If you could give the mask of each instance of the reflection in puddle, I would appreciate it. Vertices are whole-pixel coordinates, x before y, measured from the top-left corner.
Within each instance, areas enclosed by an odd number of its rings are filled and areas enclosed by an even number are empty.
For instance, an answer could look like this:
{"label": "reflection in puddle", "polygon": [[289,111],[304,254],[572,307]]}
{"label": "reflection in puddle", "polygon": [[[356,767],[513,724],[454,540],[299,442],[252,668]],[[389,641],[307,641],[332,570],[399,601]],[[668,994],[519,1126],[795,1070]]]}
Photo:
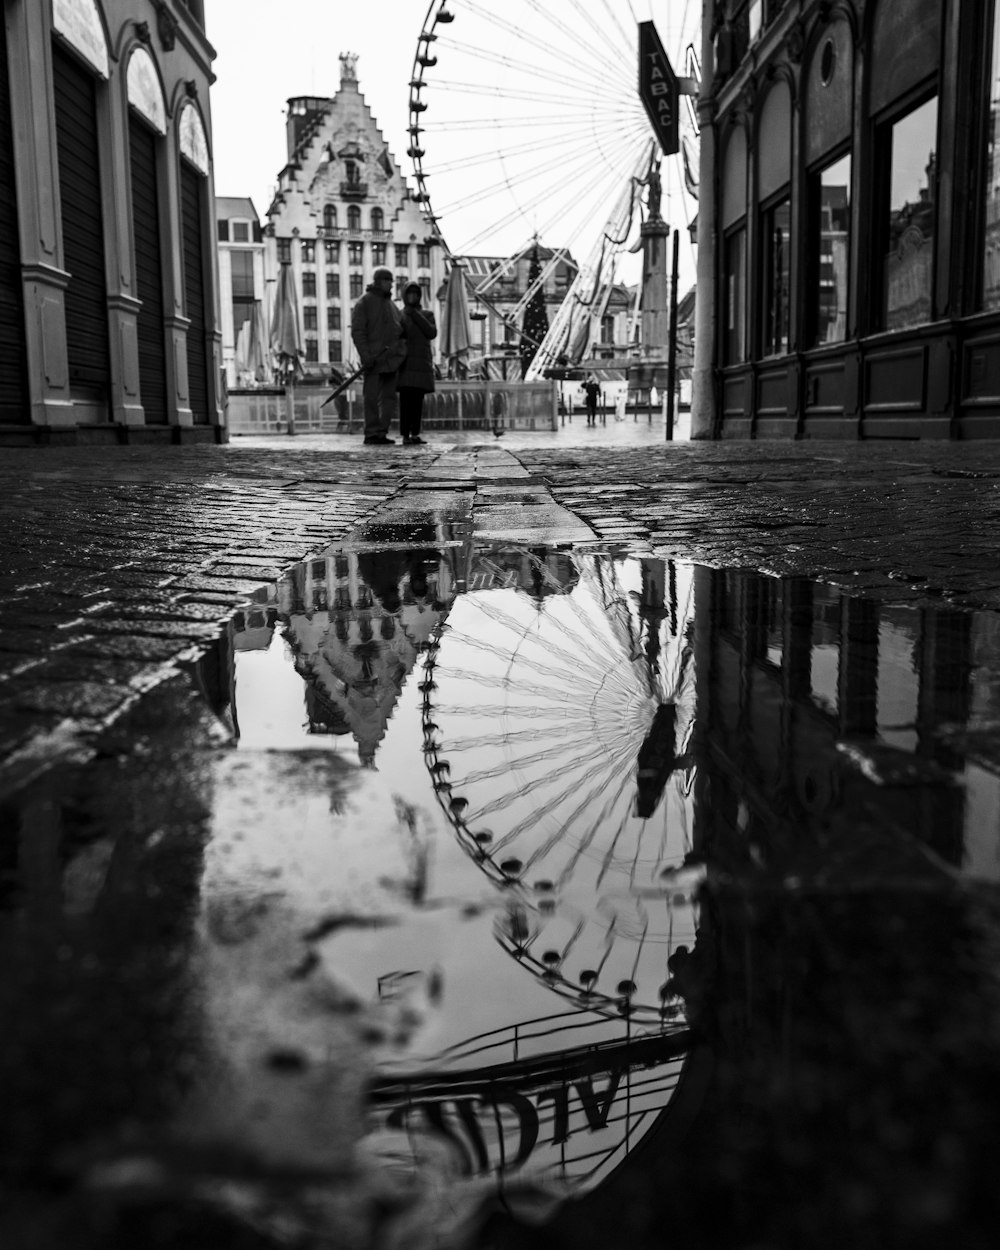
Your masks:
{"label": "reflection in puddle", "polygon": [[336,550],[298,566],[230,629],[231,702],[240,748],[224,766],[203,884],[208,949],[205,1003],[219,1037],[245,1036],[248,1005],[260,1000],[262,1031],[320,1064],[326,1028],[307,994],[364,1010],[375,1071],[368,1112],[372,1149],[401,1133],[447,1141],[461,1175],[544,1175],[580,1189],[598,1185],[654,1125],[662,1134],[704,1006],[714,946],[697,894],[706,874],[754,874],[779,884],[903,877],[948,865],[998,880],[998,766],[981,737],[1000,721],[1000,635],[994,615],[886,607],[801,580],[710,570],[633,554],[488,546],[440,539],[436,545]]}

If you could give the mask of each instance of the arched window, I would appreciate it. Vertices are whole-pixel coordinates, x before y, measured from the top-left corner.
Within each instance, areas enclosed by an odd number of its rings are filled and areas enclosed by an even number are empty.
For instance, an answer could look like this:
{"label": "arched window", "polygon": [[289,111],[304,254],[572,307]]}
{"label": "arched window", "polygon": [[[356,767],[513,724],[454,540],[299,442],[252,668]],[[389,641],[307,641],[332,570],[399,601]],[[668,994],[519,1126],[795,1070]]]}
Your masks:
{"label": "arched window", "polygon": [[323,220],[324,228],[329,229],[334,229],[337,225],[337,207],[333,204],[328,204],[324,207]]}
{"label": "arched window", "polygon": [[383,209],[376,207],[371,210],[371,229],[381,231],[384,229],[384,218]]}
{"label": "arched window", "polygon": [[360,230],[361,226],[361,209],[356,205],[350,205],[347,211],[348,225],[348,229],[354,231]]}
{"label": "arched window", "polygon": [[767,356],[784,355],[790,348],[790,270],[793,251],[790,236],[791,212],[790,184],[791,168],[791,95],[787,82],[776,81],[760,108],[757,147],[758,162],[757,177],[761,206],[759,218],[763,296],[762,355]]}

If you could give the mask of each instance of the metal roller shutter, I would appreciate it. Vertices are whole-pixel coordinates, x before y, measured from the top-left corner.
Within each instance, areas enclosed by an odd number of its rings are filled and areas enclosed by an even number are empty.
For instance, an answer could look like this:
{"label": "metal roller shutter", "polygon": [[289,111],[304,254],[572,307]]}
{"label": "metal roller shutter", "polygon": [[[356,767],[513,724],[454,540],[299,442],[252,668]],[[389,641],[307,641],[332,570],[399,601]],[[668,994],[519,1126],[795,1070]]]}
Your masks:
{"label": "metal roller shutter", "polygon": [[19,232],[16,207],[15,178],[5,23],[0,19],[0,423],[29,423],[22,283],[19,248]]}
{"label": "metal roller shutter", "polygon": [[55,111],[65,268],[71,275],[65,295],[65,314],[70,382],[73,392],[107,400],[109,396],[110,368],[107,295],[94,77],[55,46],[53,50]]}
{"label": "metal roller shutter", "polygon": [[136,292],[142,303],[137,320],[140,390],[146,424],[167,422],[167,386],[166,382],[162,268],[156,159],[156,135],[134,115],[130,113],[129,130],[132,207],[136,268]]}
{"label": "metal roller shutter", "polygon": [[181,160],[181,196],[184,267],[185,311],[190,321],[187,338],[189,400],[196,424],[208,423],[208,394],[205,304],[204,261],[201,208],[204,180],[196,171]]}

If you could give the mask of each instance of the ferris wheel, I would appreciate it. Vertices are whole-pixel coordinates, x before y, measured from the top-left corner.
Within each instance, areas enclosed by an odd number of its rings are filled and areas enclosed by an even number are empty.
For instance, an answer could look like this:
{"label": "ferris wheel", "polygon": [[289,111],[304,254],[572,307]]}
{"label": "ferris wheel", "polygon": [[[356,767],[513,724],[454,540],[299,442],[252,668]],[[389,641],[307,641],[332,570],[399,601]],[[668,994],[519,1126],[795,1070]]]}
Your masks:
{"label": "ferris wheel", "polygon": [[564,556],[572,567],[553,568],[535,553],[521,552],[521,568],[531,568],[530,591],[516,586],[462,595],[426,651],[422,681],[424,754],[437,797],[462,846],[488,877],[506,892],[495,935],[506,951],[575,1006],[653,1023],[672,1018],[683,1009],[670,988],[671,958],[695,943],[697,875],[686,866],[692,847],[691,787],[693,778],[694,674],[691,650],[692,584],[679,588],[665,561],[615,560],[604,554]]}
{"label": "ferris wheel", "polygon": [[[635,187],[648,171],[657,146],[637,91],[638,22],[655,20],[681,73],[697,76],[693,44],[701,14],[696,0],[671,5],[667,0],[518,0],[492,6],[479,0],[431,0],[418,38],[410,85],[408,150],[418,188],[415,194],[449,254],[506,257],[511,267],[539,239],[557,252],[550,265],[569,255],[578,273],[564,303],[564,319],[543,356],[548,361],[578,338],[584,316],[603,312],[620,259],[637,239],[641,210]],[[689,96],[681,117],[682,153],[664,163],[664,216],[683,231],[697,211],[690,175],[697,122]],[[505,277],[503,266],[472,291],[488,305]]]}

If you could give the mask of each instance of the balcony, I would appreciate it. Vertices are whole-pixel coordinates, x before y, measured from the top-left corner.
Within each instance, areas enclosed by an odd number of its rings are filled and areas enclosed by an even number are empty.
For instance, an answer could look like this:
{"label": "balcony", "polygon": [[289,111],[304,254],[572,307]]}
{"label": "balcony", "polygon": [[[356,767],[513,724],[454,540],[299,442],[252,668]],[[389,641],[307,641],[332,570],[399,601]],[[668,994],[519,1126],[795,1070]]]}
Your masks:
{"label": "balcony", "polygon": [[364,200],[367,196],[368,190],[368,186],[367,182],[345,180],[340,182],[340,194],[342,199],[347,200]]}

